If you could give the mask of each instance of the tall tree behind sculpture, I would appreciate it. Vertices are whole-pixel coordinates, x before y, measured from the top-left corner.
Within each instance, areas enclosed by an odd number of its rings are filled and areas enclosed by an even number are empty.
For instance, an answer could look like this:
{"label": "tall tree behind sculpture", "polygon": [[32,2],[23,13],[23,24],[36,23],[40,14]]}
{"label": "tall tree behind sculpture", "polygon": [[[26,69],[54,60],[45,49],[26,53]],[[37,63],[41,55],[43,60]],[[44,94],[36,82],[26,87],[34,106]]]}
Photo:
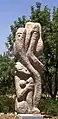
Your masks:
{"label": "tall tree behind sculpture", "polygon": [[[24,28],[20,28],[17,30],[14,44],[14,51],[17,61],[21,62],[28,70],[30,73],[31,77],[28,77],[32,79],[29,79],[25,80],[27,79],[25,79],[23,78],[24,81],[27,80],[25,81],[29,80],[29,84],[28,82],[29,88],[31,87],[32,90],[30,91],[34,92],[31,94],[33,95],[32,99],[33,101],[31,102],[33,102],[31,110],[30,108],[30,113],[39,113],[38,106],[41,95],[41,78],[40,73],[42,73],[44,65],[43,67],[43,65],[36,56],[36,52],[39,58],[39,54],[40,55],[42,54],[40,53],[43,49],[43,42],[41,36],[41,25],[39,23],[27,22],[25,26],[25,30]],[[23,103],[20,101],[26,101],[26,97],[28,100],[27,101],[28,105],[29,103],[30,105],[29,100],[31,97],[29,93],[30,98],[29,99],[27,97],[28,93],[30,90],[29,91],[27,90],[28,88],[27,83],[26,84],[26,85],[23,89],[23,92],[22,91],[22,89],[20,89],[20,96],[21,94],[23,98],[19,100],[19,103]],[[19,83],[21,79],[22,81],[22,79],[18,78],[20,77],[21,74],[19,72],[19,77],[16,76],[15,78],[15,82],[17,82],[16,79],[18,80],[19,79]],[[16,86],[16,90],[19,90],[17,88],[17,84]],[[35,83],[30,83],[30,81],[32,82],[33,79],[33,82]],[[34,89],[32,88],[33,86],[34,84]],[[23,32],[21,35],[21,31]],[[22,93],[25,92],[25,96],[24,93]],[[19,91],[17,91],[17,92],[18,93]],[[18,86],[20,87],[22,86]],[[27,86],[27,88],[25,87]],[[20,82],[19,84],[20,85]],[[18,100],[18,97],[17,98]],[[25,97],[25,100],[24,98]],[[20,111],[19,112],[20,114]]]}
{"label": "tall tree behind sculpture", "polygon": [[[43,9],[41,9],[41,3],[37,2],[36,3],[36,9],[33,5],[31,8],[31,15],[29,20],[35,22],[37,22],[41,23],[42,29],[42,36],[44,44],[44,56],[45,60],[44,58],[45,62],[45,71],[44,75],[45,75],[43,80],[43,84],[45,88],[45,89],[42,90],[50,94],[53,99],[54,96],[55,98],[57,93],[58,77],[58,70],[57,66],[58,62],[58,54],[57,56],[58,52],[57,54],[58,50],[57,48],[58,46],[58,34],[57,36],[58,30],[57,31],[58,27],[58,21],[57,23],[58,19],[57,21],[58,17],[58,8],[56,7],[53,8],[53,12],[52,15],[50,9],[46,6],[45,5]],[[11,51],[13,51],[13,44],[14,36],[16,29],[22,26],[25,26],[26,21],[27,21],[25,17],[21,17],[23,18],[17,18],[19,19],[15,21],[13,25],[11,25],[11,36],[10,34],[7,40],[8,51],[11,55]]]}

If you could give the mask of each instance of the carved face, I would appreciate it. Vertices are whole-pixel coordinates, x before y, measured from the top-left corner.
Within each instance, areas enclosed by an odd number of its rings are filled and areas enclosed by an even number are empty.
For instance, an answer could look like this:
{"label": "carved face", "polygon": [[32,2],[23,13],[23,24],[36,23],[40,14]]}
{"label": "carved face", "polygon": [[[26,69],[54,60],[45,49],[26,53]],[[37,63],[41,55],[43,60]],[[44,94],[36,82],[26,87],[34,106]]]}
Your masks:
{"label": "carved face", "polygon": [[18,28],[17,32],[16,33],[16,38],[18,35],[19,39],[22,35],[25,29],[26,28]]}
{"label": "carved face", "polygon": [[24,74],[28,74],[29,76],[30,73],[24,65],[23,65],[19,62],[17,62],[15,66],[16,69],[20,72],[24,72]]}
{"label": "carved face", "polygon": [[33,32],[31,31],[35,32],[40,33],[40,27],[41,27],[39,23],[29,22],[27,22],[25,27],[28,33],[29,32]]}

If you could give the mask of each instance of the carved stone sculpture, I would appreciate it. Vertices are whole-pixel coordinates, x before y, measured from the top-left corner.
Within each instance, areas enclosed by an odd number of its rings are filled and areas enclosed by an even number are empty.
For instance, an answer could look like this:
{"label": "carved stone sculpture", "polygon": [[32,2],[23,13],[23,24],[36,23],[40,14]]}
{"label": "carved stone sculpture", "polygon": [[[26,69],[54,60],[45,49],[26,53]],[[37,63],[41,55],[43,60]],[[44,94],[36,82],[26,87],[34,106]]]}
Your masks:
{"label": "carved stone sculpture", "polygon": [[39,58],[43,50],[43,42],[41,36],[41,25],[39,23],[27,22],[25,26],[25,28],[19,28],[16,33],[14,45],[14,54],[16,58],[16,62],[17,60],[15,67],[15,81],[16,93],[15,110],[19,113],[38,113],[41,111],[38,108],[39,101],[41,96],[41,75],[44,67],[42,63],[40,62]]}

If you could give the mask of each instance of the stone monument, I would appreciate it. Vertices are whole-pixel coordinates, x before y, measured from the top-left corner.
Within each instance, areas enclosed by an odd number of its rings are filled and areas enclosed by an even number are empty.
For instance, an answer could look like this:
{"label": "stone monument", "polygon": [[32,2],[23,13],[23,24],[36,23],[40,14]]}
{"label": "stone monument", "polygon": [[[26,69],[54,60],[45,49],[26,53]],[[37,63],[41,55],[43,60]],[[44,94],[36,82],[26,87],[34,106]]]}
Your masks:
{"label": "stone monument", "polygon": [[40,110],[38,108],[39,101],[41,97],[41,75],[43,71],[44,67],[40,60],[39,59],[40,55],[41,56],[43,49],[43,42],[41,36],[41,27],[40,23],[28,22],[27,22],[25,26],[25,28],[19,28],[16,33],[14,45],[14,54],[16,59],[15,70],[15,83],[16,93],[15,110],[18,112],[16,113],[23,114],[39,114],[40,112]]}

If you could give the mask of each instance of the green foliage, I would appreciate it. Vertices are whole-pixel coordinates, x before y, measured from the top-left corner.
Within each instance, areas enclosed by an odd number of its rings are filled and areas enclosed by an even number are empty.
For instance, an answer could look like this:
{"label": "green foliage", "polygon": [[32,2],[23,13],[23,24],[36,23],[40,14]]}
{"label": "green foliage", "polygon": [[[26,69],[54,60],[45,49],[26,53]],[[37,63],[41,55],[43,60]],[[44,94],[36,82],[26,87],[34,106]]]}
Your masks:
{"label": "green foliage", "polygon": [[7,113],[14,112],[14,105],[15,103],[13,98],[8,98],[8,97],[4,95],[5,96],[0,96],[0,112]]}
{"label": "green foliage", "polygon": [[[58,98],[57,100],[48,98],[49,99],[44,99],[42,98],[39,103],[38,109],[39,108],[41,112],[42,113],[55,116],[58,115]],[[0,112],[7,113],[15,112],[15,99],[11,98],[9,98],[5,95],[0,95]]]}
{"label": "green foliage", "polygon": [[58,8],[54,7],[53,9],[52,20],[50,15],[50,13],[51,15],[50,10],[46,5],[42,11],[41,6],[42,5],[38,2],[36,2],[36,9],[33,5],[31,8],[31,13],[30,20],[34,22],[38,22],[41,23],[42,27],[42,38],[44,42],[44,53],[43,57],[44,55],[43,59],[45,60],[45,69],[43,82],[45,86],[43,87],[45,87],[45,91],[49,93],[53,99],[54,98],[55,98],[57,93],[58,77],[58,52],[57,54],[58,50]]}
{"label": "green foliage", "polygon": [[9,58],[8,56],[4,54],[5,55],[0,55],[0,88],[1,86],[0,90],[0,94],[5,94],[9,92],[9,94],[11,90],[11,92],[15,92],[14,85],[14,61]]}
{"label": "green foliage", "polygon": [[57,100],[53,99],[41,99],[39,105],[39,107],[40,111],[45,113],[46,114],[56,116],[54,115],[58,115],[58,98]]}

